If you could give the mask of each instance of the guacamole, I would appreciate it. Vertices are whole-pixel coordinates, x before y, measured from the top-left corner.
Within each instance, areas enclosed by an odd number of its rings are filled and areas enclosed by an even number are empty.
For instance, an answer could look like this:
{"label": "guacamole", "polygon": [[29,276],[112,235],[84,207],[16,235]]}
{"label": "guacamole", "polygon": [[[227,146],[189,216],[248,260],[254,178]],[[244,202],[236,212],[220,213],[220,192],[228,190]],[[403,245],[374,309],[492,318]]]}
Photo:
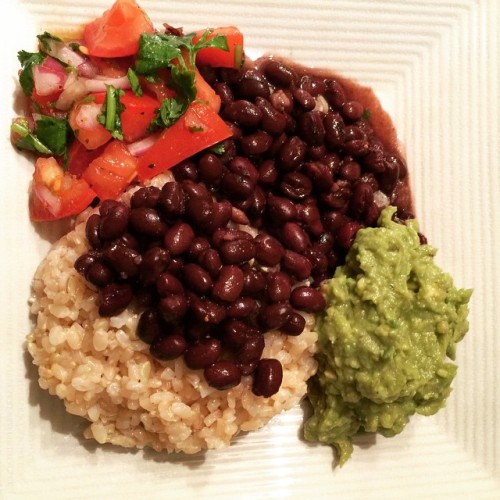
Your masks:
{"label": "guacamole", "polygon": [[338,268],[333,278],[323,284],[328,307],[317,320],[319,372],[310,380],[308,395],[313,408],[313,415],[305,422],[304,435],[307,440],[331,444],[337,449],[341,465],[349,458],[353,450],[352,436],[359,432],[377,432],[385,436],[393,436],[401,432],[412,414],[432,415],[444,406],[457,367],[446,359],[454,359],[456,343],[462,339],[468,329],[468,302],[472,291],[455,289],[450,275],[442,271],[432,260],[437,250],[426,244],[420,245],[417,222],[411,219],[404,224],[393,221],[396,207],[387,207],[380,216],[377,227],[360,230],[343,266]]}

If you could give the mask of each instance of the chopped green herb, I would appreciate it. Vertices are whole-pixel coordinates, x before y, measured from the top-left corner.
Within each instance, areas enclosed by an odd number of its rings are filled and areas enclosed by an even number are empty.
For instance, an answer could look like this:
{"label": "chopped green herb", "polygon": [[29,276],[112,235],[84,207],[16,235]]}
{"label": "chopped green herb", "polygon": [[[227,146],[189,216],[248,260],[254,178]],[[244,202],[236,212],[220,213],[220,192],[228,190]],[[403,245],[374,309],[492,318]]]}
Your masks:
{"label": "chopped green herb", "polygon": [[106,85],[106,98],[102,107],[102,111],[97,119],[112,135],[115,139],[123,140],[123,137],[121,121],[121,114],[125,108],[120,101],[120,97],[124,95],[124,91],[120,89],[117,89],[111,85]]}
{"label": "chopped green herb", "polygon": [[212,152],[218,155],[221,155],[225,153],[225,148],[223,144],[221,143],[217,143],[219,144],[216,144],[210,148]]}
{"label": "chopped green herb", "polygon": [[41,153],[46,155],[65,156],[67,152],[67,146],[69,141],[71,130],[68,123],[65,119],[61,119],[48,116],[43,116],[36,121],[34,133],[30,130],[28,120],[25,118],[16,119],[11,126],[11,132],[15,145],[19,148]]}
{"label": "chopped green herb", "polygon": [[200,126],[189,126],[188,128],[191,133],[201,132],[204,131],[204,128]]}
{"label": "chopped green herb", "polygon": [[37,53],[30,53],[26,51],[22,50],[18,52],[18,59],[21,64],[21,71],[19,77],[19,81],[23,91],[27,96],[31,96],[34,88],[33,74],[33,70],[34,66],[41,64],[45,59],[46,55],[39,52]]}
{"label": "chopped green herb", "polygon": [[370,119],[372,114],[370,110],[371,109],[365,108],[362,114],[362,118],[366,120],[368,120]]}
{"label": "chopped green herb", "polygon": [[131,84],[131,88],[135,95],[139,97],[143,95],[143,92],[137,75],[133,69],[129,67],[127,74],[130,84]]}
{"label": "chopped green herb", "polygon": [[63,42],[63,40],[45,31],[42,35],[37,35],[39,42],[41,50],[43,50],[47,52],[50,52],[52,48],[51,41],[54,42]]}
{"label": "chopped green herb", "polygon": [[70,41],[69,46],[74,52],[79,51],[80,47],[80,44],[76,42],[71,42]]}
{"label": "chopped green herb", "polygon": [[[218,48],[224,50],[229,50],[226,36],[218,35],[207,41],[211,31],[207,29],[198,42],[193,43],[194,35],[184,36],[177,36],[169,34],[142,34],[140,38],[138,55],[135,67],[137,74],[144,75],[146,79],[157,78],[158,71],[165,68],[171,71],[171,79],[169,85],[178,94],[172,99],[165,99],[150,127],[168,127],[177,121],[187,109],[189,104],[196,99],[195,72],[189,68],[195,67],[196,55],[200,49],[209,47]],[[187,52],[188,63],[185,61],[183,51]]]}
{"label": "chopped green herb", "polygon": [[168,128],[182,116],[187,107],[186,102],[182,99],[178,97],[168,98],[163,100],[159,108],[158,108],[156,117],[154,118],[149,127],[150,131],[151,131],[157,128]]}

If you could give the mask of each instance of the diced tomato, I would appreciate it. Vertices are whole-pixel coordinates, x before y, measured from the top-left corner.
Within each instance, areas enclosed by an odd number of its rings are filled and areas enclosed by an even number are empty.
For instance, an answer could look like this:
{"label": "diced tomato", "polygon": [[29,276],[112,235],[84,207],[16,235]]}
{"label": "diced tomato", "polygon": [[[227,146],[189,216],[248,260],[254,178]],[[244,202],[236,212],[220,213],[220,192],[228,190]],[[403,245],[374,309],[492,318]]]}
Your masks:
{"label": "diced tomato", "polygon": [[101,200],[117,198],[126,188],[136,176],[137,172],[137,159],[131,155],[123,142],[116,140],[112,140],[106,147],[101,155],[91,162],[81,177],[87,181],[90,186]]}
{"label": "diced tomato", "polygon": [[77,139],[88,149],[92,150],[98,148],[109,141],[112,137],[110,132],[101,124],[96,120],[102,111],[102,107],[105,97],[104,93],[92,94],[93,100],[86,98],[75,104],[69,114],[68,119],[70,126],[73,130]]}
{"label": "diced tomato", "polygon": [[48,158],[37,158],[30,191],[29,204],[30,216],[33,221],[48,221],[60,219],[68,216],[75,215],[87,208],[96,195],[85,180],[77,178],[64,170],[52,156]]}
{"label": "diced tomato", "polygon": [[181,118],[161,134],[158,140],[144,155],[138,158],[138,177],[140,182],[153,177],[174,166],[181,161],[208,147],[213,145],[231,136],[233,132],[214,110],[207,104],[200,102],[193,102]]}
{"label": "diced tomato", "polygon": [[80,141],[74,139],[68,150],[68,172],[78,178],[81,178],[83,173],[92,161],[102,154],[104,150],[104,145],[92,150],[88,150]]}
{"label": "diced tomato", "polygon": [[119,99],[125,108],[121,114],[122,130],[125,142],[133,142],[147,135],[147,130],[151,122],[156,117],[156,111],[160,105],[159,101],[145,94],[139,97],[130,91],[126,91],[124,95]]}
{"label": "diced tomato", "polygon": [[[222,27],[214,29],[207,39],[210,39],[217,35],[225,35],[227,40],[229,51],[225,51],[217,48],[208,48],[202,49],[198,52],[196,61],[198,65],[208,65],[218,67],[240,68],[243,63],[243,45],[244,41],[243,34],[233,25],[228,27]],[[201,38],[205,30],[196,33],[193,41],[196,42]]]}
{"label": "diced tomato", "polygon": [[138,5],[135,0],[117,0],[110,9],[104,12],[103,15],[85,26],[84,31],[84,41],[90,55],[100,57],[120,57],[129,56],[137,53],[139,45],[139,38],[142,33],[154,33],[154,28],[150,20],[146,14]]}
{"label": "diced tomato", "polygon": [[206,81],[202,76],[199,71],[195,68],[195,85],[197,90],[196,99],[200,101],[205,102],[217,113],[220,111],[221,103],[221,98],[215,91]]}

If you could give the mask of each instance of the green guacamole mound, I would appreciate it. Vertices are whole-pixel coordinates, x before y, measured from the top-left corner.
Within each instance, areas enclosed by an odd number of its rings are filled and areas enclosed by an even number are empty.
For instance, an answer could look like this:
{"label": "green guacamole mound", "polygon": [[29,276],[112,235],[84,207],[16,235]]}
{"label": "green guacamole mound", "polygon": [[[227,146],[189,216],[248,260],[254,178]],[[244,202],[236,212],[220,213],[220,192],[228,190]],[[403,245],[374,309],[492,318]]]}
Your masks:
{"label": "green guacamole mound", "polygon": [[352,437],[359,432],[377,432],[388,437],[400,433],[412,414],[432,415],[445,405],[457,367],[446,359],[454,359],[456,345],[468,330],[468,304],[472,291],[455,289],[450,275],[441,270],[433,261],[436,251],[431,245],[420,245],[417,222],[412,219],[401,225],[392,220],[396,207],[387,207],[380,216],[377,227],[359,230],[345,263],[323,287],[327,300],[327,308],[317,321],[319,352],[317,356],[319,364],[318,372],[310,381],[308,395],[314,411],[303,427],[306,440],[332,444],[338,452],[341,466],[353,452]]}

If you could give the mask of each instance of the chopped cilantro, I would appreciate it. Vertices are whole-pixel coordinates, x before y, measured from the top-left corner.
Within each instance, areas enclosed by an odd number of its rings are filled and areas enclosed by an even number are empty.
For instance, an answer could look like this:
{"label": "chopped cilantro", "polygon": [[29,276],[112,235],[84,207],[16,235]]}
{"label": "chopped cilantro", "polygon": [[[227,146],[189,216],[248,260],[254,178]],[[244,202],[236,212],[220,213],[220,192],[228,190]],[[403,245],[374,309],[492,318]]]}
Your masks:
{"label": "chopped cilantro", "polygon": [[372,114],[370,109],[366,108],[365,108],[362,114],[362,118],[366,120],[368,120],[370,119]]}
{"label": "chopped cilantro", "polygon": [[35,122],[35,131],[30,131],[28,120],[25,118],[16,119],[11,126],[11,133],[13,137],[14,143],[18,148],[32,151],[48,155],[65,156],[67,152],[67,146],[69,141],[71,130],[67,121],[63,119],[47,116],[43,116]]}
{"label": "chopped cilantro", "polygon": [[76,42],[71,42],[70,41],[69,46],[72,50],[76,52],[77,51],[80,49],[80,44]]}
{"label": "chopped cilantro", "polygon": [[63,40],[45,31],[42,35],[37,35],[39,42],[41,50],[43,50],[47,52],[50,52],[52,48],[50,41],[55,42],[63,42]]}
{"label": "chopped cilantro", "polygon": [[188,128],[191,133],[201,132],[205,130],[204,129],[202,126],[196,126],[192,125],[194,126],[189,126]]}
{"label": "chopped cilantro", "polygon": [[139,97],[143,95],[143,92],[137,75],[133,69],[129,68],[127,73],[128,79],[131,85],[131,88],[134,94]]}
{"label": "chopped cilantro", "polygon": [[187,106],[185,101],[177,96],[173,98],[167,98],[163,100],[159,108],[158,108],[156,116],[151,123],[149,129],[153,130],[156,128],[168,128],[180,118],[186,110]]}
{"label": "chopped cilantro", "polygon": [[[177,121],[187,109],[189,104],[196,99],[195,73],[192,69],[195,65],[196,55],[200,49],[209,47],[218,48],[224,50],[229,50],[226,36],[218,35],[208,40],[211,30],[206,30],[197,42],[193,43],[194,35],[184,36],[178,36],[170,34],[153,34],[143,33],[140,38],[138,55],[135,66],[137,74],[143,75],[149,80],[157,81],[158,70],[165,68],[171,71],[171,79],[168,85],[177,92],[174,98],[164,100],[150,128],[161,127],[168,127]],[[185,53],[187,57],[187,62],[184,57]]]}
{"label": "chopped cilantro", "polygon": [[123,140],[123,137],[121,121],[121,114],[125,108],[120,101],[120,97],[124,95],[124,91],[120,89],[117,89],[111,85],[106,85],[106,98],[102,107],[102,111],[97,120],[110,132],[114,138]]}
{"label": "chopped cilantro", "polygon": [[219,143],[217,144],[216,144],[210,148],[213,153],[219,155],[221,155],[225,153],[225,148],[223,143]]}
{"label": "chopped cilantro", "polygon": [[18,52],[18,59],[21,64],[21,71],[19,77],[19,81],[23,91],[27,96],[31,96],[34,88],[33,73],[33,67],[40,64],[44,61],[46,55],[39,52],[35,53],[30,53],[26,51],[22,50]]}

